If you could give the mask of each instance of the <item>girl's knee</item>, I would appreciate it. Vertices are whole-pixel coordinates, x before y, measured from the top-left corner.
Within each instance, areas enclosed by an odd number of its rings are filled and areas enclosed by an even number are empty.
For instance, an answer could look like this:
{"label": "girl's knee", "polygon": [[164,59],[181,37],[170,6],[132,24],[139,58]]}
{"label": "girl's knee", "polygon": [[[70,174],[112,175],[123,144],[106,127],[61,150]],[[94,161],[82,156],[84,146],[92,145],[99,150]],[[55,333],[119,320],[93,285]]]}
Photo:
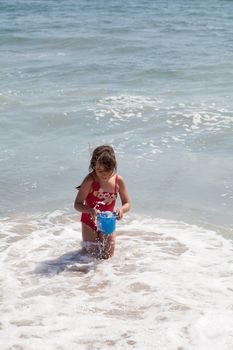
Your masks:
{"label": "girl's knee", "polygon": [[107,259],[111,258],[114,254],[115,248],[115,240],[103,240],[101,243],[101,259]]}

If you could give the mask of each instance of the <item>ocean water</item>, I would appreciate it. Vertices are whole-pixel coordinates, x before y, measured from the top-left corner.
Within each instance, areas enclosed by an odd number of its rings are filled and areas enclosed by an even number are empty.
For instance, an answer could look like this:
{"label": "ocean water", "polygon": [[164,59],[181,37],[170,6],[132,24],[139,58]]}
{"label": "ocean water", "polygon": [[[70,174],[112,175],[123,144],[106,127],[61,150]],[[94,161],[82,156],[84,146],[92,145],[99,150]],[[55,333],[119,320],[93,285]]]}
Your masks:
{"label": "ocean water", "polygon": [[[0,293],[0,350],[67,349],[152,349],[175,350],[198,349],[231,350],[233,346],[233,267],[233,180],[233,98],[233,2],[228,0],[164,1],[137,0],[121,1],[10,0],[0,2],[0,241],[1,256]],[[91,152],[97,145],[108,143],[114,146],[118,161],[118,172],[125,177],[133,208],[117,226],[117,241],[116,254],[111,260],[102,262],[88,257],[81,257],[79,252],[81,239],[80,216],[72,207],[76,194],[75,188],[87,173]]]}

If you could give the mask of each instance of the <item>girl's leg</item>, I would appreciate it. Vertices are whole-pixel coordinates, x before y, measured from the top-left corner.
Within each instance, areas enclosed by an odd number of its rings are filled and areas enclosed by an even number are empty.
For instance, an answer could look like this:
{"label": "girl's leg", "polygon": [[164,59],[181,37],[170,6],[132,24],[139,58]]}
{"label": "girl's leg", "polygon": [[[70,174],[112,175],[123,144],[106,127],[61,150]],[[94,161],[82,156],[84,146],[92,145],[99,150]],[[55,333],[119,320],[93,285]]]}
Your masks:
{"label": "girl's leg", "polygon": [[105,259],[107,259],[113,256],[114,255],[116,238],[116,234],[114,231],[114,233],[110,235],[102,234],[100,232],[100,237],[99,237],[101,248],[100,254],[100,258]]}
{"label": "girl's leg", "polygon": [[83,253],[87,253],[98,256],[99,247],[98,249],[99,241],[99,236],[97,232],[87,225],[82,222],[82,229],[83,247],[82,251]]}

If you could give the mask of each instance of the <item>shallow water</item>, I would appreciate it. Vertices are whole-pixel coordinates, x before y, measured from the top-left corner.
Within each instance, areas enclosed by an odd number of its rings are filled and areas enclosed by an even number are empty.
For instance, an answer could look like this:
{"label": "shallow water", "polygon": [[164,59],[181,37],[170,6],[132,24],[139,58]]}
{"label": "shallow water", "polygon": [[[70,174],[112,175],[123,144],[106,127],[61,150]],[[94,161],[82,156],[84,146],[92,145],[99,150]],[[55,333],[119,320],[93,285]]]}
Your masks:
{"label": "shallow water", "polygon": [[233,334],[232,302],[232,255],[233,247],[231,242],[214,232],[180,222],[144,217],[131,217],[118,225],[117,247],[115,257],[108,261],[97,260],[91,257],[80,255],[80,224],[76,216],[57,211],[49,214],[23,218],[15,217],[14,223],[8,219],[1,221],[1,226],[5,228],[1,238],[2,293],[1,320],[1,349],[68,349],[77,346],[81,349],[117,348],[152,349],[205,349],[207,344],[214,349],[231,349]]}

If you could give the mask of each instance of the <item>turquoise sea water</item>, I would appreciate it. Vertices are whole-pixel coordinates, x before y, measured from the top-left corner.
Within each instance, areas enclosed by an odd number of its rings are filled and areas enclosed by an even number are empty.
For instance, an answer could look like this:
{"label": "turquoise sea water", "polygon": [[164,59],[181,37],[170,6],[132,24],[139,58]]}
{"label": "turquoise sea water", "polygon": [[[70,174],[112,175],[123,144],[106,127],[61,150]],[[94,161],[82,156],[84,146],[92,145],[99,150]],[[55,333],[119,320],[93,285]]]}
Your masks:
{"label": "turquoise sea water", "polygon": [[1,212],[5,213],[22,211],[69,207],[75,194],[72,190],[86,174],[90,149],[104,142],[109,142],[115,146],[119,160],[119,170],[128,180],[135,210],[139,212],[144,209],[151,214],[184,218],[194,215],[194,221],[200,218],[211,223],[232,225],[232,122],[232,69],[232,1],[196,1],[192,3],[185,1],[126,1],[45,1],[1,1],[1,54],[0,58],[1,72],[0,86],[1,118]]}
{"label": "turquoise sea water", "polygon": [[[164,1],[44,0],[0,0],[0,179],[1,277],[2,299],[1,350],[18,349],[81,349],[115,348],[154,349],[232,349],[233,316],[230,303],[232,299],[233,161],[233,2],[229,0]],[[70,266],[81,264],[77,252],[81,238],[79,216],[73,209],[75,190],[87,173],[91,150],[101,143],[111,143],[115,148],[119,164],[118,171],[125,178],[133,205],[132,210],[118,226],[119,234],[116,255],[113,260],[102,264],[87,260],[84,270],[85,276],[70,272]],[[86,337],[86,327],[90,327],[91,333]],[[114,332],[107,327],[113,322]],[[77,330],[76,322],[83,325]]]}

